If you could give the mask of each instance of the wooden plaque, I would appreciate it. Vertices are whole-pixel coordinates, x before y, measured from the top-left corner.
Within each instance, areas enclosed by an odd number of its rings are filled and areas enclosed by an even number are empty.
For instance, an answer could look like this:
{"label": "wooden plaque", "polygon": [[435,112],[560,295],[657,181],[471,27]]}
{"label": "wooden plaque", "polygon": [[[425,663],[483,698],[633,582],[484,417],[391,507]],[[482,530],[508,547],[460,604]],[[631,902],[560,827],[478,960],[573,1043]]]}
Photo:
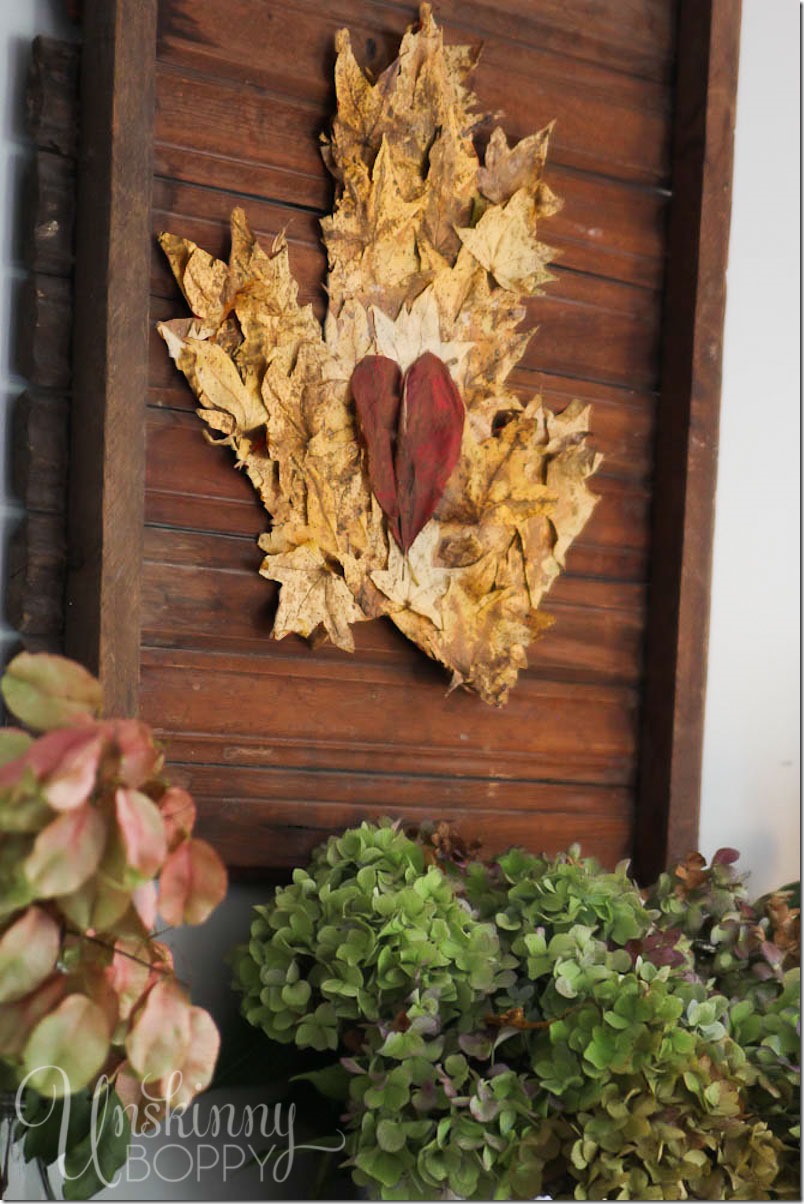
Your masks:
{"label": "wooden plaque", "polygon": [[[546,180],[565,202],[542,236],[559,251],[555,283],[527,308],[539,328],[513,383],[559,410],[575,396],[592,403],[592,440],[606,460],[591,486],[602,499],[546,602],[556,625],[531,649],[530,667],[500,711],[461,691],[445,697],[447,677],[384,620],[358,625],[356,654],[269,637],[277,587],[257,575],[266,516],[226,449],[206,444],[190,392],[170,362],[154,324],[185,309],[153,235],[169,229],[225,256],[229,212],[240,204],[266,243],[285,227],[302,296],[323,315],[325,263],[317,226],[333,195],[317,142],[333,113],[334,32],[348,25],[359,61],[376,73],[392,59],[416,8],[396,0],[84,0],[79,84],[80,142],[70,141],[69,80],[40,49],[36,221],[47,204],[66,210],[60,240],[32,239],[37,337],[28,352],[33,389],[22,422],[28,516],[12,613],[30,646],[60,646],[101,672],[109,709],[138,711],[168,742],[172,775],[198,798],[202,830],[235,869],[280,869],[295,864],[327,833],[375,814],[455,820],[492,850],[517,842],[554,851],[576,840],[607,864],[630,855],[644,877],[695,845],[739,16],[739,0],[442,0],[434,9],[448,42],[484,45],[474,84],[483,110],[502,110],[508,136],[518,138],[557,119]],[[63,518],[64,417],[70,392],[69,508]],[[62,361],[50,365],[40,327],[59,323]],[[76,175],[74,294],[71,239],[64,234]],[[45,548],[53,561],[44,596],[33,587]],[[40,466],[49,455],[60,483],[43,494]],[[61,443],[40,434],[53,412]],[[72,358],[63,332],[72,313]]]}

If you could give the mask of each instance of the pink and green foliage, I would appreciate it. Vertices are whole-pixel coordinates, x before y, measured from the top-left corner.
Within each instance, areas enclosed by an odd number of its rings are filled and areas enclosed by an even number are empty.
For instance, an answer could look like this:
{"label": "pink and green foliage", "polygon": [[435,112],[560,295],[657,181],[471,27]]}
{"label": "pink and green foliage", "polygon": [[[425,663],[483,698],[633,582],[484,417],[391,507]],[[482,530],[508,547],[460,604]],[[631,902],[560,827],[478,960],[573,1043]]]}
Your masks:
{"label": "pink and green foliage", "polygon": [[138,720],[101,718],[100,684],[81,667],[59,656],[20,654],[11,662],[0,684],[7,709],[34,734],[15,728],[0,729],[0,1087],[12,1088],[22,1082],[44,1095],[81,1092],[104,1072],[127,1099],[144,1085],[150,1098],[168,1097],[165,1106],[185,1105],[211,1081],[220,1039],[210,1015],[193,1005],[174,972],[170,950],[154,938],[157,914],[168,924],[201,924],[226,894],[226,872],[213,848],[192,835],[196,808],[188,792],[169,785],[162,773],[164,757],[149,728]]}

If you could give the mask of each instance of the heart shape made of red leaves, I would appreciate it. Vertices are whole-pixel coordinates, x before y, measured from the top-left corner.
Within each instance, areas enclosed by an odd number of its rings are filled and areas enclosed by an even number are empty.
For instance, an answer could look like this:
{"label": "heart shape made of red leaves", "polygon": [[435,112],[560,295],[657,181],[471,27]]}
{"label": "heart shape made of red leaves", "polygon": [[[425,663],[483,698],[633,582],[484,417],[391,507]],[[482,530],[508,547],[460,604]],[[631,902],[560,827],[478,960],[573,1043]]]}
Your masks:
{"label": "heart shape made of red leaves", "polygon": [[388,521],[390,531],[404,555],[435,511],[460,454],[465,414],[464,404],[446,365],[435,353],[425,352],[403,374],[397,362],[381,355],[367,355],[355,367],[351,382],[359,428],[367,450],[369,480],[374,493]]}

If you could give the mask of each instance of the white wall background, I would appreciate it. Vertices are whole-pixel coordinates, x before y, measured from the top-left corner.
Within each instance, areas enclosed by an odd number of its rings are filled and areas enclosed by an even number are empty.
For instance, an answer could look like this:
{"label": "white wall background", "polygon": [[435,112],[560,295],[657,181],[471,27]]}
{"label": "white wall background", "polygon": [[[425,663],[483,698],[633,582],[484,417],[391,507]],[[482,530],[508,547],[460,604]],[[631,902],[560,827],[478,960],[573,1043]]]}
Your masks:
{"label": "white wall background", "polygon": [[[799,560],[799,245],[799,4],[794,0],[744,0],[723,392],[700,844],[706,854],[725,843],[741,848],[756,894],[799,875]],[[15,396],[25,385],[14,373],[9,342],[17,287],[24,275],[19,253],[20,185],[27,151],[21,105],[31,38],[37,33],[72,37],[60,0],[0,0],[0,90],[2,186],[0,203],[0,440]],[[8,494],[6,463],[0,458],[0,524],[7,529],[18,509]],[[226,978],[218,972],[199,984],[206,1001],[223,1007]],[[250,892],[239,890],[231,900],[230,920],[242,917]],[[213,927],[219,941],[234,939],[223,916]],[[7,627],[0,624],[0,640],[13,638]],[[195,933],[187,949],[200,952]],[[0,538],[0,573],[5,540]]]}

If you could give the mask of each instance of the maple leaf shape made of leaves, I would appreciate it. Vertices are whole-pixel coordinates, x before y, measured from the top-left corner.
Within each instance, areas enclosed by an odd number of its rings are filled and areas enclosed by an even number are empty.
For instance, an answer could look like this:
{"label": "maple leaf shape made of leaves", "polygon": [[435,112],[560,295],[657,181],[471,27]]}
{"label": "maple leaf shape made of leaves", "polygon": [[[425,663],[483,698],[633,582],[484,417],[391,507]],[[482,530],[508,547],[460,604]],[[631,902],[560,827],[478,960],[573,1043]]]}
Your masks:
{"label": "maple leaf shape made of leaves", "polygon": [[[590,411],[576,403],[553,415],[537,396],[524,405],[506,383],[528,344],[522,297],[536,295],[550,279],[551,250],[536,238],[537,226],[559,206],[542,177],[551,127],[511,145],[497,127],[481,162],[472,135],[482,118],[466,82],[477,56],[470,48],[447,46],[427,4],[421,6],[419,22],[402,39],[398,60],[372,82],[355,61],[347,30],[338,33],[335,75],[338,109],[322,152],[336,182],[336,205],[321,223],[328,256],[328,310],[323,331],[309,306],[300,306],[283,233],[265,250],[257,242],[241,209],[233,212],[230,262],[216,260],[191,241],[168,233],[159,238],[193,316],[159,324],[170,353],[194,391],[212,439],[230,445],[271,517],[270,531],[261,537],[262,573],[282,586],[273,634],[325,638],[352,652],[352,624],[385,615],[420,648],[452,671],[452,683],[474,691],[489,704],[502,704],[527,661],[527,646],[551,623],[541,604],[597,500],[586,483],[601,459],[586,446]],[[368,356],[397,364],[399,381],[418,363],[449,374],[465,413],[457,431],[461,447],[453,470],[418,507],[424,527],[401,545],[390,528],[398,501],[374,496],[366,440],[359,424],[350,382]],[[427,443],[418,430],[417,455]]]}

